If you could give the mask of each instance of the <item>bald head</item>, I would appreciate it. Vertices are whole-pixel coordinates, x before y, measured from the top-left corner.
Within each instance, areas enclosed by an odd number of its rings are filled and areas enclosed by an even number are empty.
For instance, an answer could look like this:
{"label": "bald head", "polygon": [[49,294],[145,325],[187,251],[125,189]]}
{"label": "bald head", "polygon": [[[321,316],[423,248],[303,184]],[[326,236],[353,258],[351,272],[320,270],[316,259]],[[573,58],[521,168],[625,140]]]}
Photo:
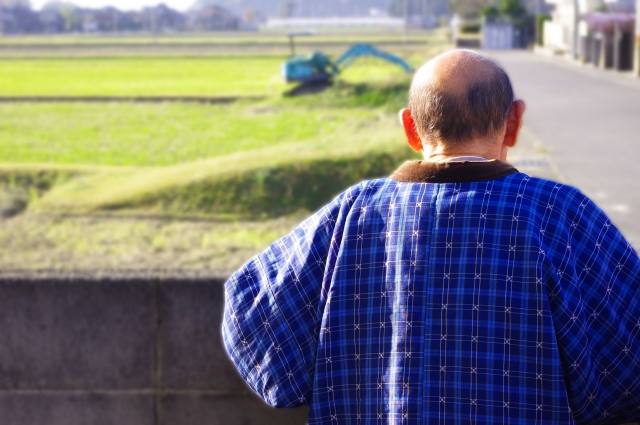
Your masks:
{"label": "bald head", "polygon": [[490,139],[503,129],[514,99],[513,91],[508,76],[496,63],[477,53],[466,50],[455,50],[434,58],[426,64],[416,73],[410,91],[409,107],[418,133],[423,141],[432,144],[440,143],[448,145],[459,144],[485,138]]}

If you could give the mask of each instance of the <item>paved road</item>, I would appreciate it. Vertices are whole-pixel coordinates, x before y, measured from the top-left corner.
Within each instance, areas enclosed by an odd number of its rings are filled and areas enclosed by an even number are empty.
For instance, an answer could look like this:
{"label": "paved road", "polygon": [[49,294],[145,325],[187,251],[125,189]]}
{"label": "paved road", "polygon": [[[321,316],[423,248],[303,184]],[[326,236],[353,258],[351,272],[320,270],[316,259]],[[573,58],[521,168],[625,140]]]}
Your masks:
{"label": "paved road", "polygon": [[640,81],[627,75],[581,66],[559,59],[542,57],[528,52],[511,51],[507,52],[486,52],[504,66],[513,82],[517,97],[524,99],[527,105],[521,146],[513,152],[514,163],[525,172],[561,181],[577,187],[594,200],[609,216],[636,248],[640,249]]}

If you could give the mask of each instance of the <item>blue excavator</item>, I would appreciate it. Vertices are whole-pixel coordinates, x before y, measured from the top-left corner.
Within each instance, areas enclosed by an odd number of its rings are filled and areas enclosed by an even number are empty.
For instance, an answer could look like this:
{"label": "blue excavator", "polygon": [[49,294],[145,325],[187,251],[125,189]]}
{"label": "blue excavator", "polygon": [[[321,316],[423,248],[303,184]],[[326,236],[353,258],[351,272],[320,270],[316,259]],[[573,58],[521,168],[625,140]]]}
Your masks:
{"label": "blue excavator", "polygon": [[284,79],[288,82],[298,82],[305,85],[328,83],[332,78],[354,62],[357,58],[365,56],[370,57],[376,57],[399,66],[409,73],[413,72],[413,68],[405,61],[401,58],[390,53],[381,50],[369,44],[355,44],[344,53],[340,57],[337,61],[333,62],[322,52],[316,51],[306,56],[293,56],[288,60],[282,64],[282,72]]}

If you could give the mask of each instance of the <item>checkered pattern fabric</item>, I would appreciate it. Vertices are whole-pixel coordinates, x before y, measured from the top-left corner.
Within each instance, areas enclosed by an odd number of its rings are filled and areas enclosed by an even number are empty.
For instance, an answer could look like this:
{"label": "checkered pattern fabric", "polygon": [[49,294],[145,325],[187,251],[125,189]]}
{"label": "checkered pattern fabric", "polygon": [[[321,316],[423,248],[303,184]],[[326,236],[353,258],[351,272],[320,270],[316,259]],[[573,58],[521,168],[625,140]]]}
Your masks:
{"label": "checkered pattern fabric", "polygon": [[487,182],[434,184],[398,182],[390,179],[369,180],[351,188],[249,262],[227,282],[223,332],[226,349],[247,384],[270,405],[278,407],[310,406],[309,424],[617,424],[640,419],[640,263],[636,252],[599,208],[575,188],[517,173]]}

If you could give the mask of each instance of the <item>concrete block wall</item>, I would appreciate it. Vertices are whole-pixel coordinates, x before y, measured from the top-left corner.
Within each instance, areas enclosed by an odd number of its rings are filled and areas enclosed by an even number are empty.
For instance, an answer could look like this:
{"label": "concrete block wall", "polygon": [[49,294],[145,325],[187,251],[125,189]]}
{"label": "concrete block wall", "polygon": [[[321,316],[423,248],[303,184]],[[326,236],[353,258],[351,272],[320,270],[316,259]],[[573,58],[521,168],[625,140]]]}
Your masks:
{"label": "concrete block wall", "polygon": [[29,274],[0,272],[0,425],[302,425],[306,423],[307,409],[273,409],[257,398],[238,376],[223,348],[220,329],[223,306],[223,278],[189,273],[174,273],[170,276],[155,274],[113,272],[64,275],[48,273]]}
{"label": "concrete block wall", "polygon": [[280,410],[267,406],[245,386],[227,357],[222,344],[220,329],[223,305],[223,278],[174,272],[171,276],[139,273],[103,273],[62,275],[49,273],[29,274],[0,274],[0,424],[5,425],[245,425],[258,424],[301,425],[306,423],[307,409]]}

